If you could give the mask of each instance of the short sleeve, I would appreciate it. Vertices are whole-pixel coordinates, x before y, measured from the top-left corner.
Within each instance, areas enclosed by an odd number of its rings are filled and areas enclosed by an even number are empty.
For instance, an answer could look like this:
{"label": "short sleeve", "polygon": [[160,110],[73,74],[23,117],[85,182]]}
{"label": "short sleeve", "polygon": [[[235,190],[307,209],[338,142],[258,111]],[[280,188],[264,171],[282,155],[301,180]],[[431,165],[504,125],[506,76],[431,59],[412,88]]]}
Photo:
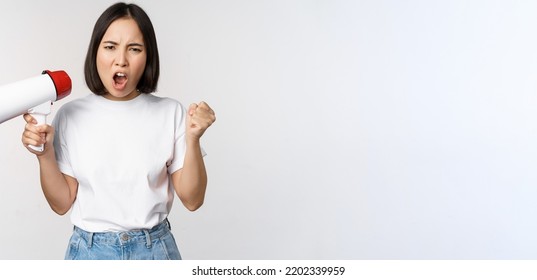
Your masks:
{"label": "short sleeve", "polygon": [[[187,110],[182,104],[178,102],[175,112],[175,122],[174,129],[175,127],[174,136],[174,141],[173,158],[168,166],[168,173],[171,174],[183,167],[186,150],[186,140],[185,136],[186,132],[186,114]],[[201,150],[203,158],[206,154],[203,148]]]}
{"label": "short sleeve", "polygon": [[58,166],[61,172],[72,177],[75,177],[73,169],[71,165],[70,160],[69,151],[66,139],[67,132],[67,126],[66,119],[64,114],[64,110],[60,109],[53,120],[52,125],[55,130],[54,141],[53,146],[54,144],[55,154]]}

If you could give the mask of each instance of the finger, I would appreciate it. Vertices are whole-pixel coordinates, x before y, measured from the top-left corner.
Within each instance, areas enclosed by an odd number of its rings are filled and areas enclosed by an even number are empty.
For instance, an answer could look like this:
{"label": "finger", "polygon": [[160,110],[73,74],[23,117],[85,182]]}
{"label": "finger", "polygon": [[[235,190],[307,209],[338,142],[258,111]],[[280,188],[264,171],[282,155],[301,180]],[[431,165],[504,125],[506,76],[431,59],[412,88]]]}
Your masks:
{"label": "finger", "polygon": [[211,108],[209,106],[206,102],[202,101],[198,104],[199,109],[200,108],[207,109]]}
{"label": "finger", "polygon": [[46,134],[47,134],[54,131],[54,129],[50,126],[45,124],[41,125],[36,125],[31,123],[27,123],[25,126],[25,131],[27,131],[37,135],[42,135],[40,136],[44,139]]}
{"label": "finger", "polygon": [[26,113],[23,116],[24,120],[28,123],[38,124],[37,123],[37,122],[30,114]]}
{"label": "finger", "polygon": [[191,117],[192,116],[196,110],[198,106],[197,104],[193,103],[189,106],[188,113]]}
{"label": "finger", "polygon": [[24,139],[23,142],[24,146],[26,146],[26,147],[31,145],[32,146],[40,146],[45,144],[44,142],[40,140],[30,139],[26,138],[28,139]]}
{"label": "finger", "polygon": [[202,101],[198,104],[198,108],[200,108],[207,111],[212,114],[214,114],[214,112],[211,108],[206,102]]}
{"label": "finger", "polygon": [[36,130],[40,133],[44,133],[49,134],[54,132],[54,128],[50,125],[46,124],[42,124],[42,125],[35,126]]}
{"label": "finger", "polygon": [[192,116],[192,125],[205,129],[209,127],[214,122],[215,118],[213,115],[207,114],[203,114],[197,113]]}
{"label": "finger", "polygon": [[43,133],[43,135],[34,133],[30,131],[25,131],[24,133],[23,131],[22,140],[23,144],[28,145],[40,145],[45,143],[45,138]]}
{"label": "finger", "polygon": [[43,142],[43,144],[47,142],[47,137],[50,141],[51,138],[46,136],[53,136],[54,134],[54,129],[52,126],[48,125],[41,125],[37,126],[29,123],[25,125],[25,130],[23,133],[23,138],[26,138],[30,139],[39,140]]}
{"label": "finger", "polygon": [[34,124],[30,122],[25,125],[25,131],[30,131],[37,134],[41,132],[40,129],[41,126],[37,126]]}
{"label": "finger", "polygon": [[211,112],[205,109],[201,108],[198,107],[194,114],[191,116],[195,117],[194,116],[198,118],[199,119],[206,119],[212,121],[214,121],[215,117]]}

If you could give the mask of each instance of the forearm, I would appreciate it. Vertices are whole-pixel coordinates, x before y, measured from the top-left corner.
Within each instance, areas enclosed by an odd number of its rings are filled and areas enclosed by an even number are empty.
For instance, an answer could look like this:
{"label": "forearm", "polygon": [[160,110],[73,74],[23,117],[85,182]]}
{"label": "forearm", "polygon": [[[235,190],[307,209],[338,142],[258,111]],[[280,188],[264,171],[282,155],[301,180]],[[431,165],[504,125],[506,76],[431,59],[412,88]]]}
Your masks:
{"label": "forearm", "polygon": [[198,209],[203,204],[207,185],[207,176],[200,145],[200,139],[206,130],[216,119],[214,112],[204,101],[197,104],[191,104],[188,109],[186,120],[185,138],[186,140],[186,151],[183,168],[172,175],[172,178],[176,192],[187,209],[194,211]]}
{"label": "forearm", "polygon": [[181,176],[174,176],[174,184],[176,192],[187,209],[194,211],[198,209],[203,204],[207,185],[207,176],[200,145],[199,140],[187,142],[187,147],[183,167],[179,174]]}
{"label": "forearm", "polygon": [[47,153],[46,155],[38,156],[38,159],[40,167],[40,176],[41,186],[46,199],[53,211],[61,215],[65,214],[70,208],[76,195],[70,188],[66,178],[60,171],[53,150]]}

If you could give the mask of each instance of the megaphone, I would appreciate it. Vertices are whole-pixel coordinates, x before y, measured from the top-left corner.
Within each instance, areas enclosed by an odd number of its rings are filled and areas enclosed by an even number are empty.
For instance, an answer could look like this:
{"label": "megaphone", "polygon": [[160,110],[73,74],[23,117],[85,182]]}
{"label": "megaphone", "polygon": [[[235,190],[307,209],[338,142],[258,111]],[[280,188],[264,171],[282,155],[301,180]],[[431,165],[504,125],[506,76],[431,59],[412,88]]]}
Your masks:
{"label": "megaphone", "polygon": [[[45,124],[47,115],[50,114],[52,102],[57,101],[65,97],[71,93],[72,85],[71,80],[67,73],[61,70],[57,71],[44,70],[41,75],[12,83],[6,85],[0,86],[0,124],[15,117],[29,112],[35,119],[38,125]],[[42,144],[41,146],[29,146],[34,150],[42,152],[44,148]]]}

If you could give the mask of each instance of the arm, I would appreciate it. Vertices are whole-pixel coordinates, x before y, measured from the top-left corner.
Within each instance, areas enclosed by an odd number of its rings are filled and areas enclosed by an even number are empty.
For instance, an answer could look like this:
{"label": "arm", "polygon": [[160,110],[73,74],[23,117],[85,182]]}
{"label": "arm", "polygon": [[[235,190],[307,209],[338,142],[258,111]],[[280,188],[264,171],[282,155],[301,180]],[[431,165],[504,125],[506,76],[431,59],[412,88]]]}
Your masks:
{"label": "arm", "polygon": [[[31,152],[37,156],[40,167],[40,176],[41,186],[46,199],[53,211],[60,215],[65,214],[71,207],[76,197],[78,187],[78,183],[75,178],[61,173],[57,164],[53,145],[54,133],[54,127],[47,125],[35,126],[35,121],[30,115],[26,114],[23,116],[27,123],[22,136],[22,141],[25,147]],[[40,145],[44,143],[45,147],[44,152],[37,152],[27,146],[30,145]]]}
{"label": "arm", "polygon": [[172,181],[176,192],[185,207],[191,211],[195,211],[203,204],[207,185],[207,176],[201,150],[200,139],[203,134],[210,125],[216,120],[214,112],[204,101],[199,104],[193,104],[189,106],[186,122],[186,151],[183,168],[177,171],[172,174]]}

